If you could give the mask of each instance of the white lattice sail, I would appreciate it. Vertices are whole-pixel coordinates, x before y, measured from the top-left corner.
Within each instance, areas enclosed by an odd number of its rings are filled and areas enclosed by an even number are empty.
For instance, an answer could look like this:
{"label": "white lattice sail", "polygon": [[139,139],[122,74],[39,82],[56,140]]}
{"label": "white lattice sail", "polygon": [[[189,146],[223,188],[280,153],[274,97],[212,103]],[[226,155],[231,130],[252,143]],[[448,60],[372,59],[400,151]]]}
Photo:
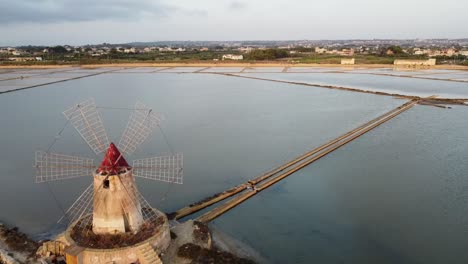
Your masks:
{"label": "white lattice sail", "polygon": [[[154,128],[159,126],[162,117],[143,104],[137,102],[117,147],[110,143],[102,121],[93,98],[89,99],[63,112],[65,116],[79,133],[96,155],[108,150],[100,167],[96,168],[92,159],[56,153],[38,151],[35,158],[36,176],[36,182],[46,182],[94,175],[93,182],[74,202],[59,221],[66,220],[70,223],[76,223],[74,230],[81,234],[91,231],[97,234],[115,234],[115,232],[136,232],[146,223],[145,227],[164,222],[162,218],[163,214],[153,208],[138,190],[134,184],[133,176],[172,183],[183,184],[183,154],[178,154],[140,159],[133,161],[133,167],[129,167],[121,153],[132,154],[149,136]],[[109,219],[121,219],[123,228],[108,227]],[[111,188],[111,184],[124,187],[123,189]],[[124,226],[128,223],[129,230]]]}
{"label": "white lattice sail", "polygon": [[75,128],[93,151],[97,154],[104,152],[107,148],[109,144],[109,140],[101,118],[95,104],[94,99],[89,99],[63,112],[65,116]]}
{"label": "white lattice sail", "polygon": [[93,195],[94,191],[93,184],[90,184],[85,190],[76,200],[72,205],[65,213],[65,214],[58,222],[66,220],[70,223],[73,223],[79,219],[85,217],[83,216],[91,215],[93,211]]}
{"label": "white lattice sail", "polygon": [[[76,200],[65,213],[65,214],[58,222],[66,220],[70,223],[73,223],[80,219],[82,220],[78,224],[78,228],[87,228],[92,222],[92,216],[93,212],[94,204],[93,205],[94,194],[97,194],[98,202],[98,207],[102,202],[99,197],[101,187],[99,187],[97,192],[94,192],[94,187],[92,183]],[[153,208],[138,190],[136,187],[133,193],[136,195],[129,198],[132,198],[125,201],[138,201],[144,221],[151,221],[155,219],[161,215],[155,210]],[[127,213],[126,208],[130,207],[122,202],[122,210]],[[132,195],[129,192],[128,195]]]}
{"label": "white lattice sail", "polygon": [[85,176],[90,176],[96,168],[94,167],[92,159],[81,157],[49,152],[37,151],[35,154],[36,182],[39,183],[51,181],[61,180],[75,178]]}
{"label": "white lattice sail", "polygon": [[134,110],[131,115],[128,123],[125,129],[119,142],[118,147],[122,152],[129,155],[133,153],[147,138],[151,133],[154,128],[160,124],[162,117],[156,113],[155,114],[152,110],[142,103],[137,102]]}
{"label": "white lattice sail", "polygon": [[159,211],[154,210],[154,209],[149,203],[137,189],[136,191],[137,197],[142,209],[142,214],[144,221],[152,221],[161,216],[159,212]]}
{"label": "white lattice sail", "polygon": [[154,157],[134,160],[133,163],[133,172],[134,176],[149,179],[156,180],[173,183],[182,184],[183,182],[183,154],[177,154],[175,155]]}
{"label": "white lattice sail", "polygon": [[125,216],[127,216],[133,213],[126,208],[133,208],[131,207],[139,208],[140,211],[141,209],[141,215],[143,219],[143,221],[154,220],[159,216],[159,213],[157,213],[138,190],[139,189],[135,188],[130,191],[128,191],[127,194],[129,197],[129,199],[122,199],[121,202],[122,210],[126,213]]}

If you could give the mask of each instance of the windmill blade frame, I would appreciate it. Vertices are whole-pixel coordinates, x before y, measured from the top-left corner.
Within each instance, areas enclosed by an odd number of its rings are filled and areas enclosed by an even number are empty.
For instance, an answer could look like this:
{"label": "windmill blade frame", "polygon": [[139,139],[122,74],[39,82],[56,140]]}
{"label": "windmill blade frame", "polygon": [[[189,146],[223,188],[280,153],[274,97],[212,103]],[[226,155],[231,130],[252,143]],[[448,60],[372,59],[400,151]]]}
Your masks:
{"label": "windmill blade frame", "polygon": [[109,144],[109,140],[106,131],[99,113],[96,106],[93,98],[92,98],[80,103],[69,109],[63,112],[65,116],[78,132],[92,150],[97,155],[105,151]]}
{"label": "windmill blade frame", "polygon": [[149,158],[139,159],[133,161],[133,175],[136,177],[172,183],[183,184],[183,154],[179,153],[174,155],[153,157]]}
{"label": "windmill blade frame", "polygon": [[[129,181],[134,184],[133,176],[143,178],[178,184],[183,184],[183,154],[175,154],[141,159],[133,161],[133,167],[129,166],[123,157],[123,153],[132,154],[145,142],[155,128],[159,126],[163,117],[142,103],[136,102],[134,109],[124,108],[118,109],[133,110],[118,145],[122,152],[110,141],[94,100],[91,98],[63,111],[64,116],[68,120],[46,152],[40,151],[35,152],[36,182],[48,182],[94,175],[94,180],[79,196],[62,216],[58,223],[67,220],[68,224],[80,235],[82,231],[92,231],[96,230],[96,234],[102,234],[113,233],[118,230],[124,232],[119,223],[118,229],[110,230],[105,219],[110,219],[114,218],[123,220],[125,232],[130,231],[134,232],[142,228],[150,228],[163,223],[161,216],[165,215],[153,208],[133,184],[126,185],[122,177]],[[49,152],[66,127],[70,123],[96,155],[106,151],[104,159],[99,168],[94,163],[93,159],[89,158]],[[115,197],[124,199],[111,199],[112,192],[102,192],[101,188],[110,189],[110,176],[113,183],[116,184],[114,176],[119,179],[128,196],[117,193]],[[109,216],[108,208],[117,208],[121,206],[122,215]],[[96,177],[103,176],[102,181]],[[127,221],[128,228],[125,223],[125,216]]]}
{"label": "windmill blade frame", "polygon": [[58,220],[58,223],[62,222],[64,219],[68,220],[70,224],[75,222],[82,218],[82,217],[92,213],[93,209],[94,188],[94,184],[92,182],[79,197],[75,201],[69,208],[66,212],[64,216]]}
{"label": "windmill blade frame", "polygon": [[125,129],[118,144],[118,148],[122,151],[120,152],[130,155],[146,140],[151,133],[154,128],[159,125],[163,118],[162,116],[154,112],[143,103],[137,102],[134,110],[130,116],[129,120]]}
{"label": "windmill blade frame", "polygon": [[142,210],[142,213],[144,221],[153,221],[162,215],[155,210],[154,209],[139,191],[140,190],[136,189],[136,194]]}
{"label": "windmill blade frame", "polygon": [[[139,208],[139,210],[141,210],[143,221],[150,221],[154,220],[158,217],[160,216],[147,201],[135,186],[135,185],[131,186],[128,190],[124,183],[122,183],[126,191],[126,193],[130,199],[129,200],[135,208]],[[126,213],[128,214],[130,212],[126,209],[130,206],[126,205],[128,204],[122,203],[122,210]],[[132,201],[138,201],[138,203],[134,202]]]}
{"label": "windmill blade frame", "polygon": [[96,168],[93,163],[94,163],[93,159],[82,157],[50,152],[36,151],[35,158],[36,178],[35,176],[36,183],[40,183],[61,180],[76,178],[86,176],[90,176]]}

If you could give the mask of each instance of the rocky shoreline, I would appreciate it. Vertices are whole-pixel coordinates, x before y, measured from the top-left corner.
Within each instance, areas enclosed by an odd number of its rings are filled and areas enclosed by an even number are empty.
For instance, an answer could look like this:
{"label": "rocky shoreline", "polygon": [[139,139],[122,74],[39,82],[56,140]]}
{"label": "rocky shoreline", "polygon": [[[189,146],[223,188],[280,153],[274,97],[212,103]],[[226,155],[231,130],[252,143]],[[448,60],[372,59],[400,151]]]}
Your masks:
{"label": "rocky shoreline", "polygon": [[190,220],[183,223],[172,222],[173,227],[171,230],[171,245],[162,256],[163,263],[184,264],[220,263],[237,264],[255,264],[256,261],[236,254],[236,252],[230,250],[230,248],[222,248],[217,244],[212,232],[206,224],[199,222]]}
{"label": "rocky shoreline", "polygon": [[31,239],[25,234],[19,231],[17,227],[10,228],[1,223],[0,224],[0,263],[11,264],[34,263],[39,263],[36,259],[36,252],[40,244],[37,242]]}

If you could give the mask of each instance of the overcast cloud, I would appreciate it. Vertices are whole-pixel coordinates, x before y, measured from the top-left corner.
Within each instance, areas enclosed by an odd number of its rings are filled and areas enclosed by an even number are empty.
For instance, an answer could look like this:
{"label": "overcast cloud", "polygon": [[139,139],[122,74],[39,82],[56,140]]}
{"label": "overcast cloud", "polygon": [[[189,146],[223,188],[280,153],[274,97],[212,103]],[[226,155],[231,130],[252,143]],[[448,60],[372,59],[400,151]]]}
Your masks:
{"label": "overcast cloud", "polygon": [[182,40],[239,40],[332,39],[373,38],[459,38],[468,37],[468,32],[465,27],[468,23],[468,2],[456,0],[394,0],[390,2],[383,0],[253,0],[249,1],[237,0],[82,0],[0,0],[0,45],[20,45],[31,44],[40,45],[100,43],[105,42],[117,43],[137,41]]}
{"label": "overcast cloud", "polygon": [[229,8],[232,9],[242,9],[247,7],[245,6],[247,6],[245,2],[237,1],[233,1],[229,3]]}
{"label": "overcast cloud", "polygon": [[163,16],[168,12],[173,11],[177,8],[152,0],[14,0],[14,1],[0,0],[0,23],[9,24],[31,22],[45,23],[71,21],[90,21],[114,19],[118,20],[135,19],[148,16],[153,17],[158,17]]}

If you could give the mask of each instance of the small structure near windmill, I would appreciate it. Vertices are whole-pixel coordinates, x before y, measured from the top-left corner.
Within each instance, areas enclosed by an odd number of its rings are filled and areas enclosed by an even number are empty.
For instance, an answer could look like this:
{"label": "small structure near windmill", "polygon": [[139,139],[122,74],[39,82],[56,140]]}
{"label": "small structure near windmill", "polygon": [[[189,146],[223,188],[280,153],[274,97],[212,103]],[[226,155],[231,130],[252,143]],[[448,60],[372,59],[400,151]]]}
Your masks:
{"label": "small structure near windmill", "polygon": [[72,124],[96,155],[106,152],[99,166],[94,166],[93,159],[41,151],[36,152],[36,182],[41,183],[93,175],[93,181],[66,212],[62,220],[68,220],[69,225],[61,240],[65,244],[66,262],[83,264],[92,263],[161,263],[158,254],[168,247],[171,239],[168,220],[165,214],[150,206],[136,186],[135,177],[181,184],[183,179],[183,154],[177,154],[134,160],[130,166],[122,154],[131,155],[148,137],[153,129],[159,125],[161,117],[141,103],[137,103],[118,145],[110,142],[93,99],[88,100],[63,112],[67,119]]}
{"label": "small structure near windmill", "polygon": [[222,60],[243,60],[243,55],[228,54],[224,54],[222,57]]}

